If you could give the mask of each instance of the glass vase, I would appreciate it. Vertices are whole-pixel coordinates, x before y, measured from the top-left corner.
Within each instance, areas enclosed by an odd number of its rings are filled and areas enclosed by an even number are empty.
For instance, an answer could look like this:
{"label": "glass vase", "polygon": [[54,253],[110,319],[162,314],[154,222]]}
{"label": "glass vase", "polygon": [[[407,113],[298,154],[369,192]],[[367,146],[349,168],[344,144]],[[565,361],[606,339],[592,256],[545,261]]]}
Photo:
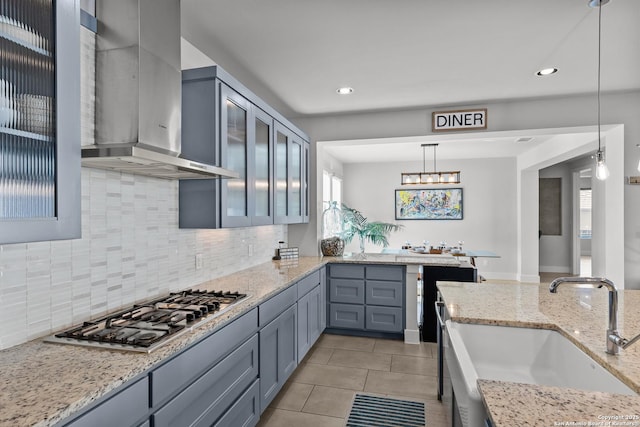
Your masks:
{"label": "glass vase", "polygon": [[322,254],[325,256],[343,256],[344,248],[345,243],[342,237],[344,229],[344,222],[342,210],[337,206],[337,202],[332,201],[327,209],[322,213],[322,237],[320,245]]}

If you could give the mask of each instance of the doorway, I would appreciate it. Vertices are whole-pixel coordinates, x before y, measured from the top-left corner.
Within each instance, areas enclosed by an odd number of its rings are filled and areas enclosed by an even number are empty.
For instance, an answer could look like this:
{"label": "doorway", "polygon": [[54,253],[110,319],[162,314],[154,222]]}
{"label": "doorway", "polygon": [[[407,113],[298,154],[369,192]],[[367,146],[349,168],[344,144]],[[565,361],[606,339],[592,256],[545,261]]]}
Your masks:
{"label": "doorway", "polygon": [[587,277],[591,276],[591,248],[592,226],[592,200],[591,177],[591,169],[580,173],[581,184],[579,192],[579,204],[578,208],[579,222],[579,232],[578,234],[580,251],[579,252],[580,261],[579,266],[579,275],[583,277]]}

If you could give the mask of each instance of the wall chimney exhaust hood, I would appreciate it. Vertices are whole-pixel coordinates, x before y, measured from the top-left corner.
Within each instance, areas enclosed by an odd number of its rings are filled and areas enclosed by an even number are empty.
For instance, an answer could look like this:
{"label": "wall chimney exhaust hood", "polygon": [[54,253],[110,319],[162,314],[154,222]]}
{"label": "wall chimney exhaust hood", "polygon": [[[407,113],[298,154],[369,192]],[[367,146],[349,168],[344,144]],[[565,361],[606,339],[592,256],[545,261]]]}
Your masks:
{"label": "wall chimney exhaust hood", "polygon": [[96,2],[96,14],[99,21],[96,50],[96,144],[82,147],[82,166],[119,171],[167,179],[194,179],[239,178],[238,173],[216,166],[181,158],[181,94],[180,39],[180,0],[108,0]]}

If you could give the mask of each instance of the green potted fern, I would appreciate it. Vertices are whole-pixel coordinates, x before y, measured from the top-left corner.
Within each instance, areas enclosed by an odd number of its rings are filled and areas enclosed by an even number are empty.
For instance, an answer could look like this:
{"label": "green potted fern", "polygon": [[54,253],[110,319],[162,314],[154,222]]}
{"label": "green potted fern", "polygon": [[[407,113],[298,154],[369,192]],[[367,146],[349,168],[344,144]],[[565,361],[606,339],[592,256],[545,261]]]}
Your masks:
{"label": "green potted fern", "polygon": [[367,218],[363,216],[361,212],[348,206],[343,203],[342,208],[344,223],[344,230],[342,233],[342,237],[347,244],[357,235],[359,239],[360,249],[360,253],[364,253],[365,249],[365,242],[368,241],[376,245],[388,246],[388,236],[391,232],[398,231],[404,226],[395,224],[375,221],[369,222]]}

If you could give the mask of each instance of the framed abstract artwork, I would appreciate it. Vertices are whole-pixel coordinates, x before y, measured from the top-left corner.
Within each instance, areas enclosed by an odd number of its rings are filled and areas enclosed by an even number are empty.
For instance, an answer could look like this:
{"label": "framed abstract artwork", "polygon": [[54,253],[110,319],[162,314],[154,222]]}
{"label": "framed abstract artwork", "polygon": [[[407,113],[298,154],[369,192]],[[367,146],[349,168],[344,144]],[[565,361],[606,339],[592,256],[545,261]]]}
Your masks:
{"label": "framed abstract artwork", "polygon": [[463,220],[463,209],[462,188],[444,188],[442,189],[427,189],[395,190],[395,220]]}

